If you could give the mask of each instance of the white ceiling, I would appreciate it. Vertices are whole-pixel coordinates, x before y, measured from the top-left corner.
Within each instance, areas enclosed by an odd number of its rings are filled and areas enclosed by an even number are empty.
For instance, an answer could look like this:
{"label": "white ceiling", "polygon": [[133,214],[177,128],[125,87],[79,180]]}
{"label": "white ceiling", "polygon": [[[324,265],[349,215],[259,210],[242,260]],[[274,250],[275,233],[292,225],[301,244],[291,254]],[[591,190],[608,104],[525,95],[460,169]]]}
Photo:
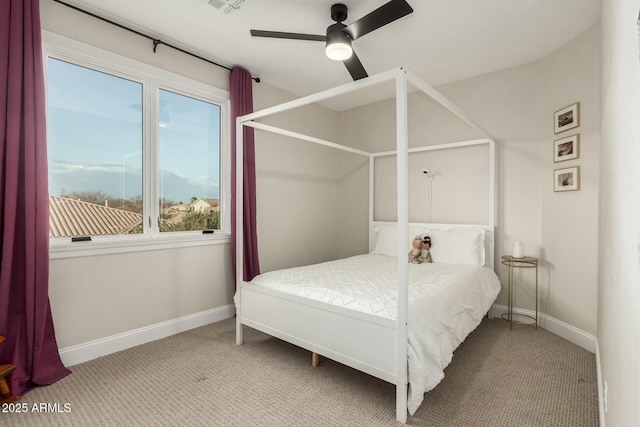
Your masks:
{"label": "white ceiling", "polygon": [[[599,21],[600,0],[409,0],[414,13],[354,41],[354,48],[370,76],[402,65],[433,86],[456,81],[540,59],[576,37]],[[330,60],[324,55],[324,43],[250,37],[249,29],[323,34],[331,23],[330,8],[336,0],[246,0],[239,9],[227,14],[211,6],[204,0],[68,0],[73,4],[103,16],[132,26],[158,38],[185,48],[227,66],[240,65],[265,82],[299,96],[305,95],[352,81],[343,63]],[[347,25],[387,2],[387,0],[342,0],[349,7]]]}

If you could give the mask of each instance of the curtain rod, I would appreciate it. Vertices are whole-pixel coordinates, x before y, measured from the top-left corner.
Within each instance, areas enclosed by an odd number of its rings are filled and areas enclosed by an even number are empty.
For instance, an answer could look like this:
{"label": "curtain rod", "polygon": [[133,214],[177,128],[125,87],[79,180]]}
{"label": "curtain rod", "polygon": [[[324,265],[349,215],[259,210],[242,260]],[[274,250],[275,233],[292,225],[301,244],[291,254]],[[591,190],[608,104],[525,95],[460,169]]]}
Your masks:
{"label": "curtain rod", "polygon": [[[224,69],[232,71],[230,67],[220,64],[168,43],[167,43],[143,33],[110,20],[98,15],[59,0],[53,0],[56,2],[77,11],[85,14],[123,29],[153,41],[153,52],[155,53],[158,45],[162,44],[186,54]],[[261,81],[259,77],[255,77],[251,77],[257,84]]]}

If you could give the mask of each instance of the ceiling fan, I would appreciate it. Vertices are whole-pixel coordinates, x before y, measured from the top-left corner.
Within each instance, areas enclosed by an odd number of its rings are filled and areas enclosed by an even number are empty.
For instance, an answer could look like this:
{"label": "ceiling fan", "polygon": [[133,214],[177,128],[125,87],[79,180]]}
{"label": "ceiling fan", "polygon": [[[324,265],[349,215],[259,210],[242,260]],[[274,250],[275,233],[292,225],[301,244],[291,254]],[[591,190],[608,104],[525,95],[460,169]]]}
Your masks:
{"label": "ceiling fan", "polygon": [[339,3],[331,6],[331,18],[336,22],[328,27],[325,35],[320,35],[297,33],[255,30],[250,30],[251,35],[255,37],[261,37],[276,38],[326,42],[325,54],[331,59],[343,62],[354,80],[364,78],[368,76],[367,72],[352,48],[352,41],[412,13],[414,9],[404,0],[392,0],[347,26],[343,22],[347,17],[347,6]]}

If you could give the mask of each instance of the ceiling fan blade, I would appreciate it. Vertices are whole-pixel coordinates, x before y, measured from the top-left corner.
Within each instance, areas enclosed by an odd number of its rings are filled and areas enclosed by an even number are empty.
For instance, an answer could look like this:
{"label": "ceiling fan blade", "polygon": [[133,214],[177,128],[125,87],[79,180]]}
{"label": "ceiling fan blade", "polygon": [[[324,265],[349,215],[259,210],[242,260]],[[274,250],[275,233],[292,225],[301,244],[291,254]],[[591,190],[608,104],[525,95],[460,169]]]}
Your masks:
{"label": "ceiling fan blade", "polygon": [[392,0],[382,6],[346,27],[343,31],[347,32],[350,36],[352,41],[409,14],[413,12],[412,7],[404,0]]}
{"label": "ceiling fan blade", "polygon": [[360,61],[354,50],[350,58],[343,61],[344,64],[352,77],[354,81],[357,80],[368,77],[368,75],[363,65]]}
{"label": "ceiling fan blade", "polygon": [[280,32],[270,31],[254,30],[250,30],[251,35],[255,37],[281,38],[284,39],[305,40],[312,41],[319,41],[326,42],[326,36],[324,35],[304,34],[300,33]]}

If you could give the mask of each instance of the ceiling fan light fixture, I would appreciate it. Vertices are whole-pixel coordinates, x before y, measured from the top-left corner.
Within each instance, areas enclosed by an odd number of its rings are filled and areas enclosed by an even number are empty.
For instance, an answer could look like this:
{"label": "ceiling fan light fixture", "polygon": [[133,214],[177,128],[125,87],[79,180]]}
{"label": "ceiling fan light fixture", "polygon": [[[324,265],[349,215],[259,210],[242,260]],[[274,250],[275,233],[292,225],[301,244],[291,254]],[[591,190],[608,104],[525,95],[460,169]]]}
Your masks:
{"label": "ceiling fan light fixture", "polygon": [[343,43],[334,43],[326,46],[326,53],[327,57],[333,60],[340,61],[346,60],[352,56],[352,48],[349,44]]}
{"label": "ceiling fan light fixture", "polygon": [[325,52],[327,57],[336,61],[343,61],[351,57],[353,53],[351,42],[351,40],[347,34],[341,31],[334,31],[327,34]]}

